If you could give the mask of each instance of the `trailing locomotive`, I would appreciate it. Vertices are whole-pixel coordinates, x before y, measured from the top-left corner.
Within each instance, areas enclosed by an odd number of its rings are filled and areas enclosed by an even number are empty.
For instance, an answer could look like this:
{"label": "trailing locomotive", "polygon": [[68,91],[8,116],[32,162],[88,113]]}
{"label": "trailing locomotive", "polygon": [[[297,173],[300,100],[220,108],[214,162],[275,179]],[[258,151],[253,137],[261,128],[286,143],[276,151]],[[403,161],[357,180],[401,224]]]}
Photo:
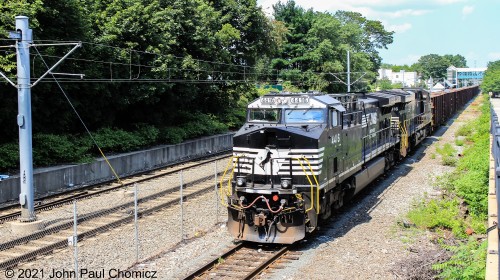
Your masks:
{"label": "trailing locomotive", "polygon": [[407,153],[411,149],[431,133],[432,125],[430,93],[420,89],[405,89],[359,94],[318,94],[314,93],[294,94],[268,94],[248,104],[247,123],[234,135],[231,179],[221,193],[223,201],[228,203],[228,230],[237,239],[263,243],[291,243],[303,239],[306,233],[314,231],[320,219],[327,219],[334,209],[338,209],[351,197],[355,195]]}

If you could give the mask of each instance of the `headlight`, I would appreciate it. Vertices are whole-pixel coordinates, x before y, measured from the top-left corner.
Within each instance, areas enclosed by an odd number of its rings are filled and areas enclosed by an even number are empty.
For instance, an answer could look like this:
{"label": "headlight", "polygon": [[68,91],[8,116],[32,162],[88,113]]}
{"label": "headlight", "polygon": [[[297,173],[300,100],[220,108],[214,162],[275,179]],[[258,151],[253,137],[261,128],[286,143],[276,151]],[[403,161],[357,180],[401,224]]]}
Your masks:
{"label": "headlight", "polygon": [[246,177],[244,176],[237,176],[236,183],[237,187],[244,187],[246,184]]}
{"label": "headlight", "polygon": [[281,178],[281,186],[283,189],[287,189],[292,187],[292,179],[290,178]]}

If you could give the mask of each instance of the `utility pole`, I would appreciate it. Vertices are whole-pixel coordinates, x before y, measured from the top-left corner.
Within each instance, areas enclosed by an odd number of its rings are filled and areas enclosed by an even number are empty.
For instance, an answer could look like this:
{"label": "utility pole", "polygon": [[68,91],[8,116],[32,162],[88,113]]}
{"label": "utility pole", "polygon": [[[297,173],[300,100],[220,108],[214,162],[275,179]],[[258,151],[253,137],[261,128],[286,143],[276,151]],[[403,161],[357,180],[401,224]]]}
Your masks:
{"label": "utility pole", "polygon": [[[48,74],[55,74],[50,72],[56,67],[77,48],[81,46],[81,43],[33,44],[33,40],[32,29],[29,29],[29,18],[25,16],[16,16],[15,21],[16,31],[9,32],[10,39],[16,40],[16,44],[8,47],[15,47],[17,56],[17,85],[1,72],[0,75],[18,90],[18,108],[17,123],[19,127],[20,179],[20,188],[19,201],[21,208],[21,213],[20,222],[32,222],[36,221],[36,217],[34,209],[33,159],[32,146],[32,124],[31,101],[31,88],[41,80]],[[75,45],[72,49],[33,83],[31,85],[30,66],[30,47],[43,46],[56,46],[59,45]]]}
{"label": "utility pole", "polygon": [[350,53],[348,49],[347,54],[347,93],[351,92],[350,91],[350,85],[351,87],[350,78]]}
{"label": "utility pole", "polygon": [[19,200],[21,207],[21,216],[20,221],[29,222],[36,220],[34,209],[33,165],[32,146],[31,86],[30,82],[30,55],[29,46],[32,42],[32,31],[29,27],[29,21],[27,16],[16,16],[16,30],[21,38],[17,38],[16,50],[17,54],[18,109],[17,123],[19,127],[20,171],[21,189]]}
{"label": "utility pole", "polygon": [[[338,80],[341,83],[347,86],[347,93],[350,93],[351,89],[351,85],[356,83],[357,82],[366,75],[366,72],[363,73],[358,79],[351,83],[351,79],[350,74],[351,74],[350,67],[350,51],[347,51],[347,72],[337,73],[328,73]],[[343,74],[346,73],[347,75],[347,82],[345,82],[339,77],[335,74]]]}

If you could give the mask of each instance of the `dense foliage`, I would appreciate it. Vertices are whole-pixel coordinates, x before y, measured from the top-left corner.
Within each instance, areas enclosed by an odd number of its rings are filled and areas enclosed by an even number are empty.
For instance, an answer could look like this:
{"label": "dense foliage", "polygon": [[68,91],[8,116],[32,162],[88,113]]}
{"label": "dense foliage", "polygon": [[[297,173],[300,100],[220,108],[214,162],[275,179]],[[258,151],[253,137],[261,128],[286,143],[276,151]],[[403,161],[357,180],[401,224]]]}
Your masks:
{"label": "dense foliage", "polygon": [[483,82],[481,85],[481,89],[485,92],[495,92],[500,93],[500,60],[492,62],[488,63],[488,68],[485,72],[483,80]]}
{"label": "dense foliage", "polygon": [[347,87],[338,80],[346,81],[346,76],[341,74],[347,72],[347,50],[350,54],[351,72],[353,72],[353,79],[357,79],[363,76],[361,82],[354,84],[352,90],[362,90],[367,88],[368,83],[374,83],[377,71],[382,63],[377,49],[385,48],[393,42],[393,32],[386,31],[380,21],[368,20],[359,13],[344,11],[339,11],[334,14],[306,10],[296,5],[294,1],[290,1],[284,4],[280,2],[274,6],[274,16],[277,21],[283,22],[287,30],[285,42],[271,62],[272,67],[283,75],[284,80],[291,80],[301,88],[332,92],[345,92]]}
{"label": "dense foliage", "polygon": [[[63,73],[84,74],[85,78],[81,80],[66,76],[59,77],[64,94],[50,75],[32,89],[33,130],[35,147],[49,147],[56,138],[63,142],[53,146],[60,151],[37,153],[34,161],[39,165],[75,160],[73,154],[87,155],[87,149],[68,151],[67,142],[86,131],[68,101],[70,101],[90,131],[108,139],[99,139],[111,153],[129,150],[139,146],[177,142],[183,139],[239,126],[244,118],[244,105],[259,95],[256,84],[283,84],[286,90],[319,90],[333,92],[346,91],[346,86],[337,80],[345,80],[346,62],[347,50],[351,52],[351,68],[354,80],[364,75],[352,90],[361,90],[374,80],[381,61],[377,50],[392,43],[392,32],[387,32],[379,21],[368,20],[359,13],[340,11],[334,14],[305,10],[291,1],[274,5],[274,18],[267,17],[254,0],[67,0],[4,0],[0,6],[0,35],[8,39],[7,31],[14,30],[15,15],[28,15],[36,44],[69,41],[83,41],[82,46],[60,65],[55,72]],[[2,79],[0,83],[1,98],[0,107],[0,154],[13,155],[12,148],[17,139],[17,96],[15,88]],[[69,50],[69,46],[38,46],[30,48],[32,59],[31,74],[33,78],[39,77]],[[16,72],[15,49],[2,48],[0,52],[0,70],[14,80]],[[139,140],[126,134],[136,134],[138,127],[151,126],[162,136]],[[0,168],[13,167],[11,159],[3,159]],[[200,119],[211,121],[195,129]],[[119,141],[128,142],[121,145],[107,145]],[[54,160],[43,161],[53,154]]]}

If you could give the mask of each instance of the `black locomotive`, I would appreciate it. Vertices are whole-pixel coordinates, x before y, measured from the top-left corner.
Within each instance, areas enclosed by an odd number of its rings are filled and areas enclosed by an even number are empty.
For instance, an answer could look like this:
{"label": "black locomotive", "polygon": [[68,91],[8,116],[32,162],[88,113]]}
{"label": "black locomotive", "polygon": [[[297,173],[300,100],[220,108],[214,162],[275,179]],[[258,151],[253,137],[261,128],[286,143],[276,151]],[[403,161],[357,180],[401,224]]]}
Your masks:
{"label": "black locomotive", "polygon": [[431,132],[432,122],[430,93],[421,89],[406,89],[357,94],[319,94],[315,93],[293,94],[281,93],[262,96],[248,105],[247,123],[235,134],[230,184],[222,187],[223,201],[228,207],[228,230],[237,239],[263,243],[291,243],[303,239],[306,233],[315,230],[319,220],[328,218],[334,209],[338,208],[391,166]]}

